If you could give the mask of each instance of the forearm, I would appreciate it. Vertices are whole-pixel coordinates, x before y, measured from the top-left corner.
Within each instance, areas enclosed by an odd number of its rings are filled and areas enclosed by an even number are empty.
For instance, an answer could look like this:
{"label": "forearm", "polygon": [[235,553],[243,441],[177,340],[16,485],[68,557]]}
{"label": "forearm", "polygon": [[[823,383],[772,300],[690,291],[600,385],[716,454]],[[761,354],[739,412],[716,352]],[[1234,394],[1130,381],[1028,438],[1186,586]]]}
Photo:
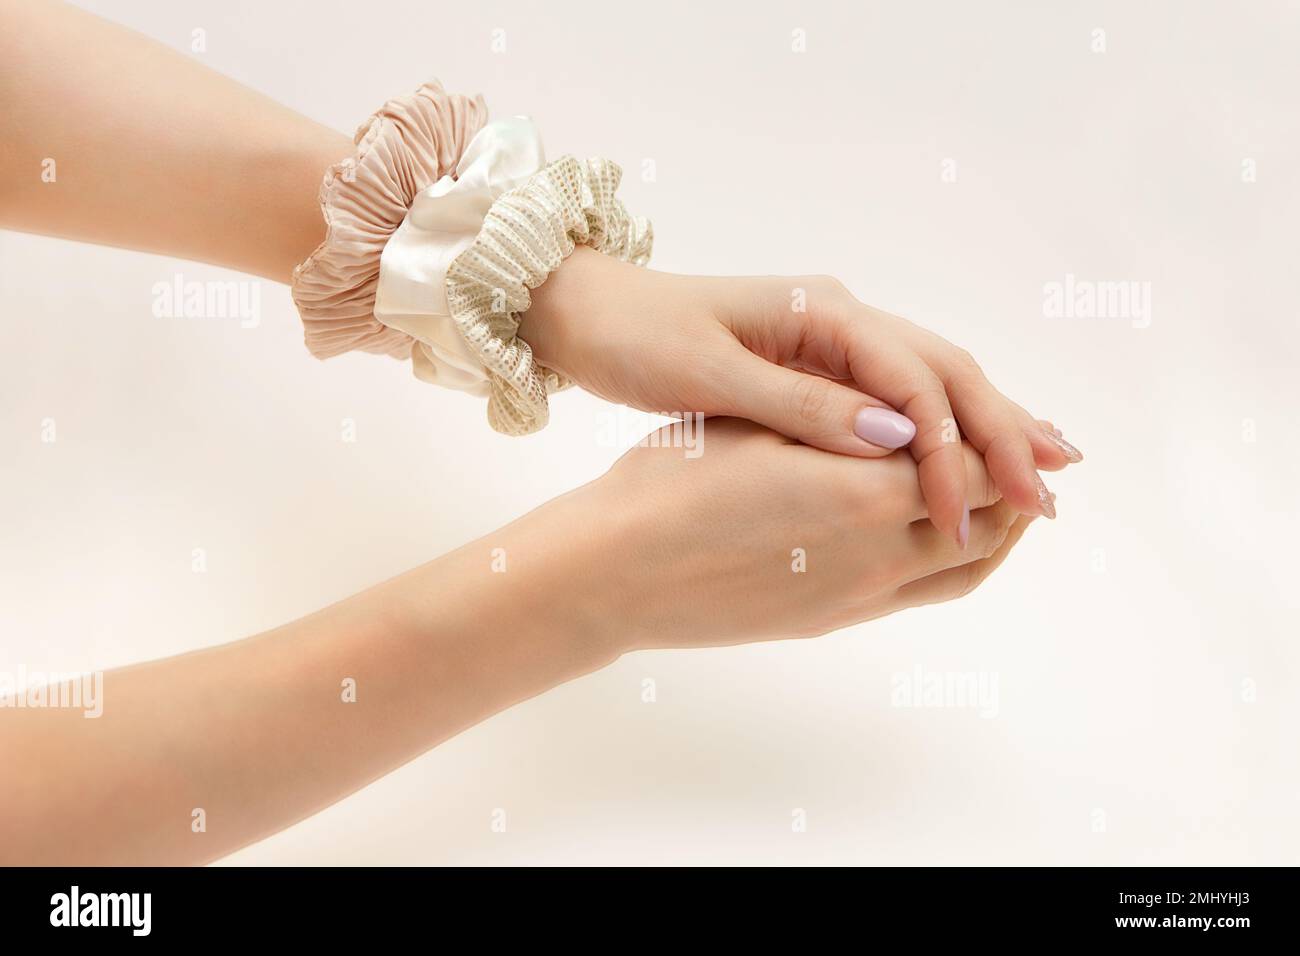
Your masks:
{"label": "forearm", "polygon": [[61,3],[0,1],[0,226],[214,263],[283,282],[325,235],[316,195],[325,169],[351,152],[349,137],[320,125],[150,39]]}
{"label": "forearm", "polygon": [[[0,819],[5,821],[1,863],[150,864],[198,863],[216,859],[324,808],[484,718],[613,660],[608,616],[583,600],[573,583],[594,580],[600,563],[577,515],[558,515],[563,499],[478,542],[290,625],[237,643],[105,674],[102,715],[93,720],[69,709],[0,709],[0,752],[5,755],[7,783],[0,790]],[[562,558],[556,555],[555,528],[569,529]],[[195,810],[203,811],[204,832],[194,832]]]}

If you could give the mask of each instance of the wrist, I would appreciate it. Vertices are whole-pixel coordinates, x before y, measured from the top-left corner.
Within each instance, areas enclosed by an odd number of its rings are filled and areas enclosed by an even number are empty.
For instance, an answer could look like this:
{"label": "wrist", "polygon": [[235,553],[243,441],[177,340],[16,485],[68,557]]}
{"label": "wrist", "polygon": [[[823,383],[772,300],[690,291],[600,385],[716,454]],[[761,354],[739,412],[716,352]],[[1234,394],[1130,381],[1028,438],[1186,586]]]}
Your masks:
{"label": "wrist", "polygon": [[394,611],[402,629],[424,644],[443,643],[450,637],[474,658],[476,669],[491,671],[508,684],[518,680],[539,690],[603,668],[624,653],[622,627],[603,568],[615,563],[613,539],[597,506],[589,500],[586,487],[552,501],[508,525],[398,579],[402,589]]}
{"label": "wrist", "polygon": [[253,161],[249,176],[257,182],[271,182],[276,187],[267,195],[258,196],[259,207],[264,213],[273,201],[286,204],[279,214],[264,217],[268,228],[255,234],[261,256],[259,273],[284,283],[291,283],[295,267],[306,260],[326,240],[327,228],[319,200],[321,186],[326,170],[347,156],[352,149],[351,141],[345,135],[303,120],[297,123],[296,137],[291,146],[267,151]]}
{"label": "wrist", "polygon": [[546,280],[531,293],[531,305],[521,316],[518,334],[532,348],[534,356],[543,365],[581,383],[584,354],[599,348],[601,338],[594,327],[609,313],[615,299],[626,299],[632,283],[649,275],[645,270],[585,246],[578,246]]}
{"label": "wrist", "polygon": [[[536,645],[545,645],[551,653],[571,662],[579,672],[590,672],[608,665],[630,649],[635,620],[633,581],[624,580],[631,553],[627,510],[608,498],[598,480],[548,503],[504,529],[499,541],[500,555],[510,569],[503,574],[515,576],[511,584],[512,603],[507,612],[522,627],[534,632]],[[489,544],[497,535],[484,540]]]}

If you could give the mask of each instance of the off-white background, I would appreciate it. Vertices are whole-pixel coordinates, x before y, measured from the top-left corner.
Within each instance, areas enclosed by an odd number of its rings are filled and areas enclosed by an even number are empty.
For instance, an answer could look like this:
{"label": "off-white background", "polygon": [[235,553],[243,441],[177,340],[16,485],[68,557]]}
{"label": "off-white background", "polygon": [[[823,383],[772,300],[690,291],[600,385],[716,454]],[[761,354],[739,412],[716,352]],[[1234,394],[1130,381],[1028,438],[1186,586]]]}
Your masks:
{"label": "off-white background", "polygon": [[[85,4],[348,132],[383,100],[437,74],[452,89],[483,92],[494,111],[535,115],[553,154],[601,152],[625,164],[627,203],[656,221],[658,268],[699,272],[831,272],[869,302],[909,316],[971,349],[1002,389],[1063,428],[1089,460],[1053,477],[1061,519],[1037,524],[1000,573],[970,600],[911,612],[815,641],[710,651],[641,653],[490,720],[322,814],[231,858],[236,863],[1296,863],[1300,858],[1296,617],[1297,364],[1296,223],[1300,218],[1300,10],[1285,3],[655,3],[651,4],[145,2]],[[474,401],[422,385],[391,360],[355,354],[322,364],[308,357],[286,288],[263,284],[261,327],[242,330],[235,321],[154,318],[151,289],[157,281],[230,278],[201,265],[20,235],[0,234],[0,667],[101,669],[224,642],[280,624],[441,553],[600,473],[618,452],[599,442],[601,403],[578,393],[558,397],[546,432],[520,441],[492,435]],[[1043,318],[1043,283],[1077,277],[1151,282],[1153,324]],[[891,675],[915,669],[996,673],[999,713],[891,707]],[[208,573],[191,573],[191,549],[207,549]],[[188,54],[193,29],[206,30],[207,52]],[[508,832],[491,832],[494,808],[507,811]],[[641,702],[642,679],[656,681],[657,703]],[[807,53],[790,51],[795,28],[807,31]],[[343,418],[356,420],[357,441],[340,441]],[[40,441],[45,418],[56,420],[57,442]],[[1092,53],[1093,29],[1105,29],[1107,52]],[[490,52],[493,29],[505,30],[506,52]],[[807,833],[792,833],[793,810],[806,811]],[[941,181],[943,160],[956,161],[957,183]],[[1257,182],[1242,182],[1243,159],[1256,161]]]}

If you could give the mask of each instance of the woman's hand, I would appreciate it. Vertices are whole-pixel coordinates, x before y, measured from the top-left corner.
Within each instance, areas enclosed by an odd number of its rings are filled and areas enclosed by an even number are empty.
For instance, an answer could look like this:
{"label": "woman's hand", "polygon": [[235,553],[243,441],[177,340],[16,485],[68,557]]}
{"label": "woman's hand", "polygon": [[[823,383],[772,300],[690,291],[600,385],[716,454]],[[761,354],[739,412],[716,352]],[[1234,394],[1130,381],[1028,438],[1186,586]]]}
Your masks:
{"label": "woman's hand", "polygon": [[[619,634],[608,655],[649,647],[713,645],[816,635],[913,606],[954,599],[968,593],[998,566],[1032,519],[1001,499],[978,454],[969,445],[957,446],[968,479],[969,543],[965,550],[931,525],[913,460],[899,454],[871,462],[827,453],[793,441],[746,420],[717,418],[704,421],[699,458],[689,459],[673,440],[675,426],[666,426],[655,441],[629,451],[603,478],[521,520],[553,525],[555,534],[597,543],[575,551],[587,555],[587,565],[568,578],[577,605],[603,607],[595,616],[605,634]],[[540,530],[525,540],[547,540]]]}
{"label": "woman's hand", "polygon": [[[983,580],[1007,554],[1030,520],[1000,501],[975,452],[965,449],[971,497],[970,546],[964,552],[927,522],[915,464],[903,455],[867,462],[794,443],[746,420],[710,419],[692,460],[668,441],[630,451],[605,476],[438,560],[265,634],[204,651],[127,667],[102,675],[102,712],[92,721],[73,708],[0,708],[0,753],[25,770],[15,785],[0,787],[0,819],[10,824],[0,845],[0,864],[173,865],[208,862],[316,812],[481,720],[638,648],[711,645],[816,634],[907,607],[959,597]],[[219,825],[199,834],[190,827],[196,806]]]}
{"label": "woman's hand", "polygon": [[858,302],[837,281],[824,277],[780,278],[712,278],[653,273],[580,248],[534,294],[532,307],[524,314],[520,332],[540,361],[608,400],[653,412],[736,416],[750,419],[812,446],[856,457],[881,457],[906,444],[911,448],[932,522],[961,544],[970,480],[963,466],[962,436],[980,452],[1001,495],[1021,514],[1055,516],[1053,501],[1037,470],[1058,470],[1083,457],[1059,435],[993,388],[967,353],[911,323]]}

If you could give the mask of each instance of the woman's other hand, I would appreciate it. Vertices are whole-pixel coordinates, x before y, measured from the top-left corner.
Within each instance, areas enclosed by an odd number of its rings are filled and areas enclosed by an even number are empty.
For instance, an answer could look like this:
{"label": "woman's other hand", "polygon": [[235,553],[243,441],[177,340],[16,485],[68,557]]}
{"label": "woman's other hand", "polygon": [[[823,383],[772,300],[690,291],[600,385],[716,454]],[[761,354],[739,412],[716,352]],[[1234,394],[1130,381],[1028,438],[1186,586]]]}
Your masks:
{"label": "woman's other hand", "polygon": [[1057,470],[1083,458],[1073,447],[992,386],[968,353],[907,321],[858,302],[838,281],[825,277],[714,278],[649,272],[580,247],[534,294],[533,306],[524,315],[520,331],[540,361],[605,399],[653,412],[745,417],[814,447],[861,458],[884,457],[897,447],[910,447],[930,517],[936,527],[960,544],[973,477],[964,468],[962,437],[984,456],[988,473],[1003,497],[1019,514],[1055,517],[1054,503],[1037,470]]}
{"label": "woman's other hand", "polygon": [[1002,499],[979,454],[969,445],[961,445],[970,513],[966,549],[931,525],[915,462],[901,454],[870,462],[810,448],[746,420],[715,418],[684,427],[702,428],[688,455],[676,438],[683,426],[667,425],[651,442],[630,450],[604,477],[536,511],[505,532],[531,530],[507,548],[524,559],[546,541],[566,540],[565,553],[585,555],[582,566],[562,569],[574,605],[615,645],[604,649],[606,658],[640,648],[708,646],[816,635],[914,606],[959,598],[980,583],[999,565],[1031,520]]}

